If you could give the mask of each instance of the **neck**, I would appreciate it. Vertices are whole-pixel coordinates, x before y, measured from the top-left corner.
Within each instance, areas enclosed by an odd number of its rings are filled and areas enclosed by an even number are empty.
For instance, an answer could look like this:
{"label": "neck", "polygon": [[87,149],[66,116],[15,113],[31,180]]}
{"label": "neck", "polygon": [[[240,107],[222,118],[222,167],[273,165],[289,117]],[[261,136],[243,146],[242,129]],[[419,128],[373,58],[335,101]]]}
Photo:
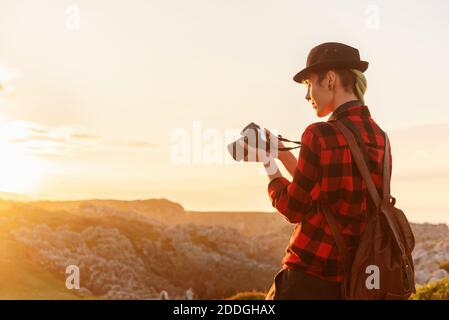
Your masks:
{"label": "neck", "polygon": [[345,103],[351,101],[355,100],[359,100],[359,99],[355,94],[351,93],[343,93],[345,94],[336,95],[333,101],[332,106],[332,111],[333,111],[340,106]]}

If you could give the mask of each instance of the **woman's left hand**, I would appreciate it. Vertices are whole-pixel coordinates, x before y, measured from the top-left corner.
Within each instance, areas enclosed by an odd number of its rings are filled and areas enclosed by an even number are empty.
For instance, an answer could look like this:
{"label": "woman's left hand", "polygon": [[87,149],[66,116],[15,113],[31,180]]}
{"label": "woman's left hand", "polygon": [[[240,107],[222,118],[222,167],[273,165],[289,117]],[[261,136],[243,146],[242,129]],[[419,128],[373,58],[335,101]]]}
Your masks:
{"label": "woman's left hand", "polygon": [[268,130],[270,129],[265,128],[264,129],[266,133],[267,137],[269,137],[271,145],[276,147],[276,154],[272,155],[275,156],[277,158],[279,158],[279,150],[280,148],[284,148],[286,146],[281,142],[283,141],[279,140],[278,136],[275,135]]}

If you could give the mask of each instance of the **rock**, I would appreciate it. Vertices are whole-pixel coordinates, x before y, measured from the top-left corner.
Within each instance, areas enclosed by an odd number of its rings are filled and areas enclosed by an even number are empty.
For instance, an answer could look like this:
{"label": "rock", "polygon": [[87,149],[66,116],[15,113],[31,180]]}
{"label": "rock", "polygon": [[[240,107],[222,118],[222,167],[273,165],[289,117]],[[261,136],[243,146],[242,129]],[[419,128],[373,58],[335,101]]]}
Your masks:
{"label": "rock", "polygon": [[82,287],[80,289],[76,291],[79,296],[84,297],[92,297],[94,296],[92,292],[89,289]]}
{"label": "rock", "polygon": [[428,279],[430,278],[430,274],[427,272],[422,270],[415,273],[415,282],[420,285],[425,284],[426,284]]}
{"label": "rock", "polygon": [[429,253],[422,249],[418,249],[413,252],[413,256],[414,264],[417,265],[422,263],[426,261]]}
{"label": "rock", "polygon": [[439,263],[440,262],[446,260],[445,257],[445,253],[443,252],[439,252],[437,253],[431,258],[433,262]]}
{"label": "rock", "polygon": [[449,260],[449,227],[445,224],[435,224],[426,223],[422,224],[412,224],[412,228],[415,236],[416,242],[415,250],[413,252],[413,259],[415,267],[415,280],[417,284],[426,284],[432,281],[440,279],[449,276],[448,272],[440,268],[441,263]]}
{"label": "rock", "polygon": [[193,297],[194,293],[192,288],[190,288],[186,291],[185,296],[186,300],[193,300]]}
{"label": "rock", "polygon": [[446,270],[440,269],[436,271],[432,274],[432,275],[428,282],[428,283],[439,280],[448,276],[449,276],[449,274]]}
{"label": "rock", "polygon": [[445,224],[432,224],[428,223],[420,224],[416,224],[412,223],[411,226],[415,236],[417,242],[422,242],[430,240],[433,241],[439,241],[444,240],[449,238],[449,227]]}
{"label": "rock", "polygon": [[167,292],[167,291],[164,290],[160,292],[160,294],[159,299],[162,300],[170,300],[169,296]]}
{"label": "rock", "polygon": [[445,252],[449,250],[449,243],[446,238],[446,240],[439,241],[439,242],[435,244],[434,249],[440,251]]}

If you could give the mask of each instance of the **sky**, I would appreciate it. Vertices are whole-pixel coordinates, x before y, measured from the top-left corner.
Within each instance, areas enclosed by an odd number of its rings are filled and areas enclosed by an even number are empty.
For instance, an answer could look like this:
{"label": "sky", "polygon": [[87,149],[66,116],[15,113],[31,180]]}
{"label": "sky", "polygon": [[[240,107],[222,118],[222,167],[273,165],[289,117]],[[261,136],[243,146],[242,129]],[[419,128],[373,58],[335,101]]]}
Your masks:
{"label": "sky", "polygon": [[398,1],[288,1],[219,0],[165,1],[133,0],[129,1],[77,0],[0,0],[0,191],[26,194],[38,199],[142,199],[163,197],[180,203],[188,210],[204,210],[273,211],[267,192],[268,180],[258,163],[232,163],[225,147],[248,122],[255,122],[294,140],[299,139],[307,125],[328,118],[317,118],[311,106],[305,99],[305,88],[292,81],[292,76],[304,66],[309,50],[321,42],[334,41],[346,43],[359,49],[362,59],[369,61],[366,102],[375,121],[389,134],[393,155],[392,195],[413,222],[449,222],[449,146],[446,140],[449,135],[449,104],[446,99],[449,49],[448,1],[433,0],[422,2]]}

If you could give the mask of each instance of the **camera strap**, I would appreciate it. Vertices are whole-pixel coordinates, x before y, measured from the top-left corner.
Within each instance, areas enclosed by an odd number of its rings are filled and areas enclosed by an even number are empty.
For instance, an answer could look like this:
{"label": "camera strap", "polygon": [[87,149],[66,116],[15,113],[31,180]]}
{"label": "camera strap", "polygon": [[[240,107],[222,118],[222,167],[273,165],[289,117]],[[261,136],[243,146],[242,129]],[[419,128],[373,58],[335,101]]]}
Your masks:
{"label": "camera strap", "polygon": [[280,135],[278,135],[278,138],[280,141],[293,143],[299,145],[295,147],[284,147],[277,149],[280,151],[287,151],[299,148],[301,147],[301,142],[299,141],[294,141],[284,138]]}

